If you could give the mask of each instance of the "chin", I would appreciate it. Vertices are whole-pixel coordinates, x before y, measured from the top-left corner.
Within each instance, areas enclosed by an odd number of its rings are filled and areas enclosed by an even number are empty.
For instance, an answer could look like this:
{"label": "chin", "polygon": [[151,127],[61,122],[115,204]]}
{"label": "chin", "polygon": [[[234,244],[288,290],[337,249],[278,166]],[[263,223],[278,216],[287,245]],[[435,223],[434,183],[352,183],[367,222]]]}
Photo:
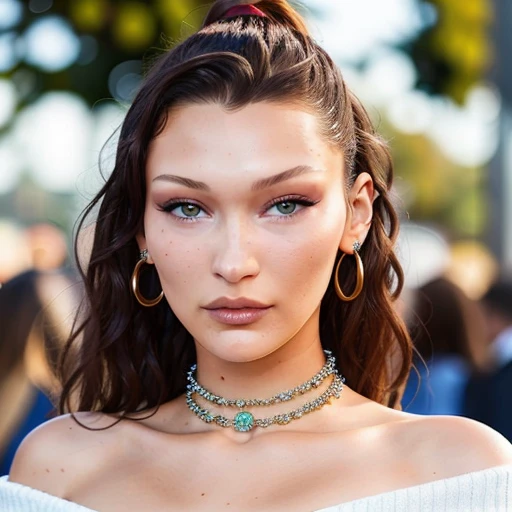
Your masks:
{"label": "chin", "polygon": [[[263,358],[281,348],[282,344],[276,344],[275,336],[270,344],[264,339],[267,338],[257,333],[249,333],[245,331],[236,330],[227,333],[225,332],[221,334],[215,339],[210,338],[204,343],[198,342],[205,351],[218,358],[227,362],[238,363],[246,363],[255,361]],[[270,335],[267,340],[270,341]]]}

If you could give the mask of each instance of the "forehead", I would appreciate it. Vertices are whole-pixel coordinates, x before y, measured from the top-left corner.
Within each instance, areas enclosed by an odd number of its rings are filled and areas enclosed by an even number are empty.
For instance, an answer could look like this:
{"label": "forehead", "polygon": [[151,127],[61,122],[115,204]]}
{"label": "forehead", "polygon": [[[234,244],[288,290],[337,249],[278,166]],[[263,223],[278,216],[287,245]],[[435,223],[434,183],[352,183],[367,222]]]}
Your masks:
{"label": "forehead", "polygon": [[320,134],[317,118],[312,114],[293,106],[268,103],[254,103],[235,111],[228,111],[218,104],[207,104],[183,106],[171,111],[163,131],[151,142],[147,164],[149,177],[154,177],[157,173],[175,170],[188,175],[225,172],[279,171],[298,165],[327,168],[340,165],[341,152],[332,147]]}

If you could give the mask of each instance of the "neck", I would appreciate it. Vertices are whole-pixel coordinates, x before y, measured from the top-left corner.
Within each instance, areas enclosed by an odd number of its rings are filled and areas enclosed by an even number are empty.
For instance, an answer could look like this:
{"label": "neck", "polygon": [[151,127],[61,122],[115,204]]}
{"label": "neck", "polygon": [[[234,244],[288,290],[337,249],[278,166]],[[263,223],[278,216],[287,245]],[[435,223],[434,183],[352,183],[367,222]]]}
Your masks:
{"label": "neck", "polygon": [[[196,378],[199,384],[210,392],[226,399],[266,399],[285,391],[290,390],[304,383],[317,374],[325,363],[326,357],[321,345],[318,332],[310,333],[301,332],[283,346],[266,356],[250,362],[232,362],[216,357],[202,348],[198,344]],[[318,390],[312,390],[299,399],[273,406],[268,412],[284,412],[294,408],[298,404],[312,400],[328,386],[333,378],[328,378]],[[210,403],[207,407],[220,413],[220,408]],[[257,407],[258,415],[266,415],[263,407]]]}

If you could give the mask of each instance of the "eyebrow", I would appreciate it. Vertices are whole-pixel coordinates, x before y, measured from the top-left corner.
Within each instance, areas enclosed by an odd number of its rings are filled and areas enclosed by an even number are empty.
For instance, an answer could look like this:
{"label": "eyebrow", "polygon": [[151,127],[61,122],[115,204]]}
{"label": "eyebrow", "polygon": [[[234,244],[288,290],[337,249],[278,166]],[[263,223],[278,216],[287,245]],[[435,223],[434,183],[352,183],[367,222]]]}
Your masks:
{"label": "eyebrow", "polygon": [[[284,171],[272,176],[258,180],[252,184],[251,189],[253,191],[260,191],[264,189],[269,188],[277,184],[301,175],[313,172],[322,172],[322,170],[314,168],[308,165],[300,165]],[[164,181],[179,184],[195,190],[199,190],[208,192],[212,191],[206,183],[181,176],[167,174],[163,174],[154,178],[152,181]]]}

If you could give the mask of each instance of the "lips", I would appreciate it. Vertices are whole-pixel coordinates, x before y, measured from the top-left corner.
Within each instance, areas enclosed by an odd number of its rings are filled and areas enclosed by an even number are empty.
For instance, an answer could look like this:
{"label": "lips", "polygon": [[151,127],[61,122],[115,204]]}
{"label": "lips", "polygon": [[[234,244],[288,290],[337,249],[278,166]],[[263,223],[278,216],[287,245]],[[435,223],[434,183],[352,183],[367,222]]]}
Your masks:
{"label": "lips", "polygon": [[243,297],[234,299],[225,297],[221,297],[213,301],[204,307],[204,309],[212,310],[219,309],[265,309],[271,306],[255,300]]}
{"label": "lips", "polygon": [[232,299],[224,297],[213,301],[203,308],[209,312],[211,317],[221,323],[232,325],[246,325],[254,322],[263,317],[272,306],[270,306],[254,300],[246,298],[240,298]]}

